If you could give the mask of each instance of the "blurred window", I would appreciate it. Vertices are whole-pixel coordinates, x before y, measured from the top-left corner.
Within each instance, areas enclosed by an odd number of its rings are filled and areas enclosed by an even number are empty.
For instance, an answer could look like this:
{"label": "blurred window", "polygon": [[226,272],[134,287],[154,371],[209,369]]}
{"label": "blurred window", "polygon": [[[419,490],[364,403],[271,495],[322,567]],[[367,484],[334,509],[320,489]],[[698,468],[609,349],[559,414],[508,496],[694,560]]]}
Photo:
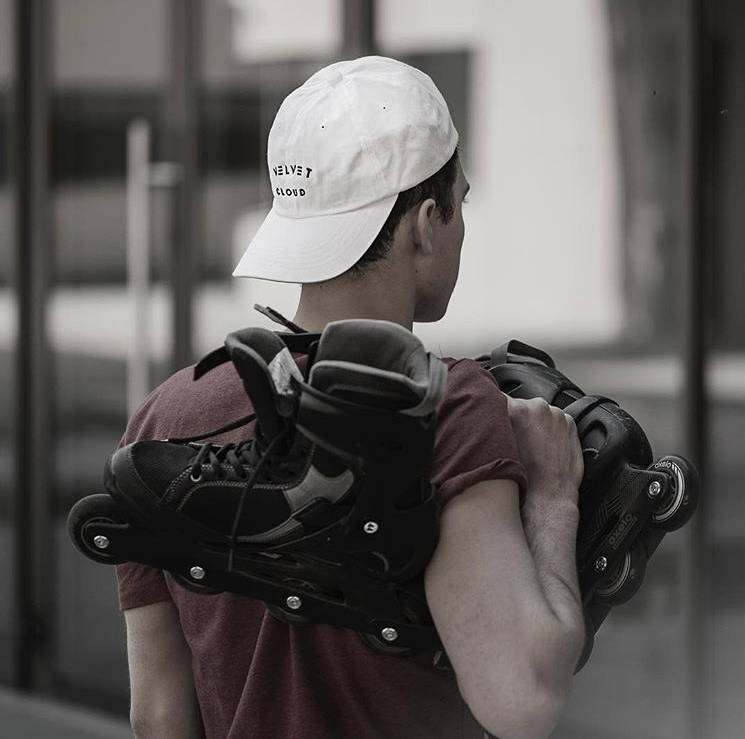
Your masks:
{"label": "blurred window", "polygon": [[95,89],[90,90],[58,91],[53,97],[51,114],[52,120],[51,175],[55,184],[78,183],[92,183],[103,180],[122,179],[126,173],[126,134],[128,125],[138,117],[148,121],[157,133],[153,142],[153,157],[158,158],[162,148],[159,126],[162,112],[162,90],[135,90]]}
{"label": "blurred window", "polygon": [[709,364],[709,426],[710,472],[707,490],[709,496],[707,577],[710,591],[706,673],[703,678],[710,687],[707,706],[709,721],[704,732],[713,739],[726,739],[740,735],[745,724],[745,704],[742,699],[742,668],[745,663],[745,641],[742,636],[745,619],[745,497],[742,490],[745,473],[745,317],[745,210],[745,139],[741,122],[745,116],[745,4],[737,0],[717,0],[711,6],[714,79],[709,90],[712,109],[709,121],[713,135],[708,151],[711,194],[708,231],[712,241],[705,245],[712,257],[711,294],[714,302],[712,315],[706,316],[707,337],[712,344]]}
{"label": "blurred window", "polygon": [[200,137],[202,173],[201,188],[204,241],[199,260],[199,284],[195,302],[195,340],[197,351],[206,351],[221,341],[226,333],[249,323],[269,322],[249,309],[254,302],[267,302],[283,312],[292,312],[298,291],[295,285],[232,279],[231,273],[241,253],[271,205],[272,197],[266,165],[266,139],[275,115],[284,97],[325,64],[337,60],[341,48],[342,0],[321,0],[312,4],[290,0],[269,3],[258,0],[231,0],[204,4],[200,115]]}
{"label": "blurred window", "polygon": [[[11,107],[9,101],[10,94],[8,82],[8,78],[6,75],[5,79],[0,78],[0,140],[7,142],[9,134],[9,116],[11,111]],[[4,145],[3,155],[0,158],[0,185],[6,185],[9,175],[9,158],[7,150],[7,146]]]}
{"label": "blurred window", "polygon": [[[68,540],[66,514],[77,499],[101,490],[103,463],[116,447],[126,426],[131,360],[128,349],[138,337],[133,334],[133,300],[128,290],[127,247],[127,129],[135,119],[151,123],[150,162],[163,158],[161,124],[168,81],[169,39],[168,0],[55,0],[52,15],[50,187],[54,263],[49,300],[48,334],[52,355],[51,370],[52,486],[53,626],[50,637],[51,669],[54,687],[90,704],[126,711],[128,691],[125,639],[117,603],[115,574],[111,568],[95,564],[78,553]],[[146,374],[153,379],[156,357],[166,363],[170,344],[166,320],[168,308],[162,280],[166,265],[170,193],[166,187],[150,191],[154,269],[142,300],[149,305],[153,343],[145,347]]]}
{"label": "blurred window", "polygon": [[15,539],[13,531],[13,504],[15,469],[15,447],[13,441],[15,412],[16,308],[16,295],[14,287],[15,248],[14,196],[9,179],[10,142],[9,137],[12,108],[9,102],[14,82],[14,40],[12,32],[14,21],[12,0],[0,0],[0,681],[10,681],[13,671],[13,617],[16,599],[14,583],[14,557]]}
{"label": "blurred window", "polygon": [[712,101],[714,108],[714,138],[710,152],[715,172],[713,185],[716,189],[718,215],[715,234],[716,244],[711,245],[717,258],[712,277],[715,297],[714,314],[711,318],[711,329],[717,349],[742,352],[745,348],[745,311],[742,306],[745,292],[745,209],[742,202],[745,197],[745,140],[742,123],[745,113],[745,19],[745,4],[736,0],[719,0],[715,4],[717,21],[715,55],[716,78],[712,91]]}

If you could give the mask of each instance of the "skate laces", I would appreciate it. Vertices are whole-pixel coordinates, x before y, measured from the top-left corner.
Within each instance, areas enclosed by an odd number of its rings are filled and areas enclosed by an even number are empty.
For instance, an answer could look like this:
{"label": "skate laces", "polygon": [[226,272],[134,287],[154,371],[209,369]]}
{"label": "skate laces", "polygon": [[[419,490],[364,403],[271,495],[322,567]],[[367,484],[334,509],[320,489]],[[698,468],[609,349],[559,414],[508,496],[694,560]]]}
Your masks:
{"label": "skate laces", "polygon": [[[251,445],[247,452],[256,452],[259,457],[258,461],[253,468],[241,493],[232,526],[229,549],[228,571],[233,573],[233,563],[235,550],[238,545],[238,529],[247,497],[252,490],[261,470],[265,467],[281,441],[289,438],[289,428],[287,427],[270,441],[265,449],[259,449],[257,444],[246,442],[246,446]],[[251,441],[258,441],[258,438]]]}
{"label": "skate laces", "polygon": [[[233,572],[234,553],[238,543],[238,529],[248,495],[253,489],[263,469],[270,466],[281,472],[289,472],[294,462],[286,454],[276,455],[282,441],[287,442],[287,452],[291,445],[293,427],[288,423],[267,443],[259,427],[257,428],[255,437],[240,443],[214,444],[202,443],[190,469],[190,479],[194,482],[198,482],[202,479],[203,467],[210,467],[217,479],[223,479],[223,465],[229,465],[239,479],[246,481],[241,492],[232,525],[229,543],[228,571]],[[172,443],[194,443],[247,424],[256,418],[256,414],[250,414],[211,431],[192,437],[168,439]],[[250,474],[245,474],[247,465],[250,469]]]}
{"label": "skate laces", "polygon": [[[285,427],[267,445],[259,427],[254,438],[238,443],[215,444],[209,443],[198,444],[199,450],[191,465],[190,477],[193,482],[199,482],[202,477],[202,467],[209,467],[218,479],[223,479],[223,468],[225,464],[229,465],[240,480],[250,479],[251,475],[246,476],[245,467],[264,467],[264,462],[281,438],[289,439],[289,427]],[[256,414],[252,414],[210,431],[196,436],[180,438],[169,438],[168,442],[180,444],[186,443],[193,444],[202,440],[248,424],[256,418]],[[280,463],[280,468],[282,460],[274,460]]]}
{"label": "skate laces", "polygon": [[207,443],[202,445],[191,467],[190,478],[193,482],[199,482],[202,477],[202,467],[207,466],[212,468],[217,478],[222,479],[223,464],[228,463],[239,479],[248,479],[243,466],[247,464],[251,465],[252,461],[250,452],[253,446],[252,441],[236,444],[215,445]]}

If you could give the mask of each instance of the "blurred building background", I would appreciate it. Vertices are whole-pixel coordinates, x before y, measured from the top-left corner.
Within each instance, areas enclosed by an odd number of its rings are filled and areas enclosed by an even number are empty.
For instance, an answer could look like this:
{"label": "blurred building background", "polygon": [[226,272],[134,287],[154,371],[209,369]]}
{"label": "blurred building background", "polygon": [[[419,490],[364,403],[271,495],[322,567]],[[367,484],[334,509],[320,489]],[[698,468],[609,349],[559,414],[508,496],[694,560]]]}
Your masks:
{"label": "blurred building background", "polygon": [[578,677],[557,739],[734,739],[743,736],[745,641],[745,159],[745,5],[737,0],[313,0],[0,0],[0,686],[0,726],[31,727],[44,716],[78,736],[125,735],[128,692],[123,620],[117,609],[113,571],[80,557],[68,540],[64,519],[75,500],[100,488],[101,467],[121,436],[129,412],[158,381],[220,343],[228,330],[265,321],[251,306],[260,301],[292,316],[299,289],[230,278],[232,267],[271,204],[265,161],[266,135],[282,98],[311,73],[331,61],[377,51],[409,61],[432,75],[448,100],[461,137],[463,164],[472,183],[460,281],[445,320],[416,329],[434,352],[474,356],[513,336],[553,352],[563,370],[587,391],[612,395],[637,417],[658,454],[681,453],[696,461],[703,474],[703,501],[691,526],[667,537],[651,562],[640,594],[612,612],[599,634],[591,661]]}

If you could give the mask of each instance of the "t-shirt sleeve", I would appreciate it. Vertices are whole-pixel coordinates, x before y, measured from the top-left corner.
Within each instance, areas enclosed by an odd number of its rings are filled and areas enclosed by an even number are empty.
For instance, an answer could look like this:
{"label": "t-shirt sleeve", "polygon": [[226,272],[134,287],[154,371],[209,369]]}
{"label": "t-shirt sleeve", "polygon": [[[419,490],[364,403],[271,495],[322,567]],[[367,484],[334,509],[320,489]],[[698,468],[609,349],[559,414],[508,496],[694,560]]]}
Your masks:
{"label": "t-shirt sleeve", "polygon": [[171,599],[163,571],[137,562],[129,562],[117,565],[116,571],[118,586],[119,609],[123,611]]}
{"label": "t-shirt sleeve", "polygon": [[[122,611],[171,599],[163,571],[137,562],[127,562],[116,566],[119,607]],[[153,421],[157,416],[157,405],[161,390],[156,388],[133,415],[129,422],[121,442],[121,446],[146,438],[158,438]]]}
{"label": "t-shirt sleeve", "polygon": [[446,392],[439,406],[430,478],[438,488],[443,504],[478,482],[489,480],[507,479],[517,481],[522,499],[526,485],[526,475],[518,455],[517,447],[507,410],[507,401],[493,377],[474,360],[462,359],[449,364]]}

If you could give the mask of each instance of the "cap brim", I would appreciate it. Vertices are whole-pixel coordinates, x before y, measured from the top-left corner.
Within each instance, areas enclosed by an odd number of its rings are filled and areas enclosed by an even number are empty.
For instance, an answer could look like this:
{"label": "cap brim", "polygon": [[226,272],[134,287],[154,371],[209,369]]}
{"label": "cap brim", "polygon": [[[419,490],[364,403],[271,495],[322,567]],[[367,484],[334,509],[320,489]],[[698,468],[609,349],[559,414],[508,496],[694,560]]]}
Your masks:
{"label": "cap brim", "polygon": [[249,277],[283,282],[310,283],[328,280],[341,274],[354,265],[370,246],[384,224],[396,201],[397,194],[357,210],[330,215],[302,218],[291,218],[278,215],[272,207],[232,274],[237,277]]}

